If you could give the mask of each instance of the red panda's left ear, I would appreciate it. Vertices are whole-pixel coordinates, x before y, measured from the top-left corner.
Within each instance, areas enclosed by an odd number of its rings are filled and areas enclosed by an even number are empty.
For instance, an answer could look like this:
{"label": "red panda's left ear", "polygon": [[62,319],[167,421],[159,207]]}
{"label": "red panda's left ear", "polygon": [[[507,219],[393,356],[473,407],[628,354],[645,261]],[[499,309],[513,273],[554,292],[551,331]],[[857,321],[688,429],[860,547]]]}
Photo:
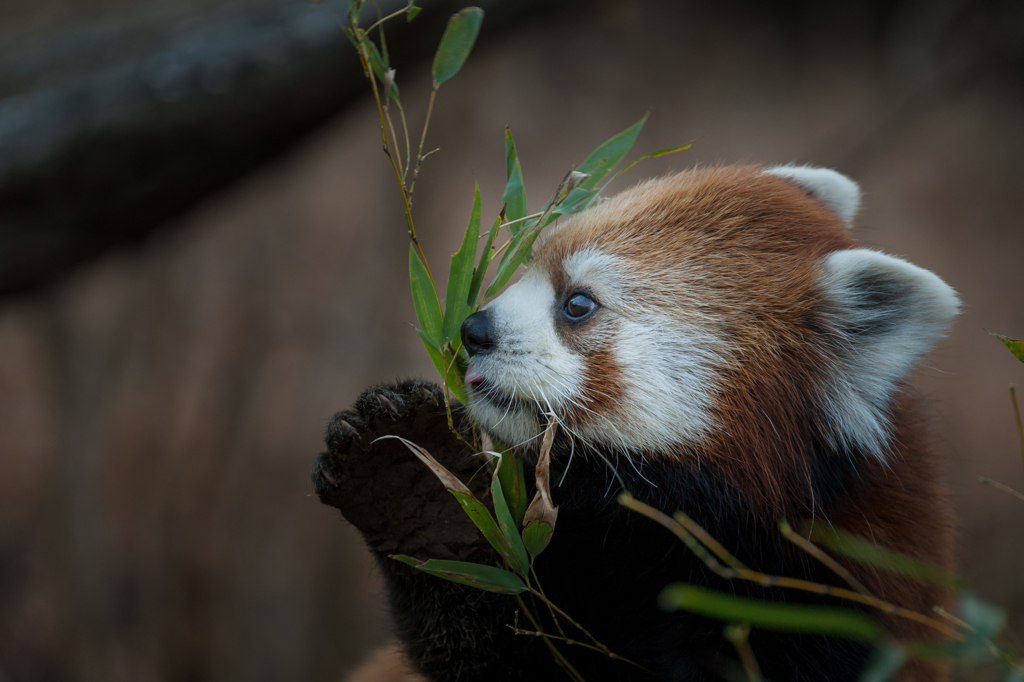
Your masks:
{"label": "red panda's left ear", "polygon": [[787,178],[823,203],[845,223],[848,227],[852,227],[854,219],[860,207],[861,193],[856,182],[834,170],[803,165],[799,166],[790,164],[766,169],[763,173]]}
{"label": "red panda's left ear", "polygon": [[936,275],[901,259],[868,249],[859,248],[833,252],[822,260],[818,277],[819,311],[829,319],[834,336],[834,354],[824,397],[832,412],[833,431],[842,441],[883,457],[888,439],[887,406],[899,384],[948,329],[961,304],[956,292]]}

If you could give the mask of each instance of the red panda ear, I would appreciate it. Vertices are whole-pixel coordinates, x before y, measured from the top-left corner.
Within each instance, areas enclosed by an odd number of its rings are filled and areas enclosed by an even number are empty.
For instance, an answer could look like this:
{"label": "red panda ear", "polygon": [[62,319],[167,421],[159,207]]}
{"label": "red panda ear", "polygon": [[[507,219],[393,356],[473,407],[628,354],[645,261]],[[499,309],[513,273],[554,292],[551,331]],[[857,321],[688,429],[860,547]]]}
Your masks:
{"label": "red panda ear", "polygon": [[934,274],[898,258],[868,249],[851,249],[834,252],[823,259],[818,277],[821,312],[828,317],[835,334],[834,364],[829,372],[825,400],[832,413],[832,429],[840,444],[852,446],[883,457],[888,441],[886,411],[899,383],[945,333],[959,309],[960,302],[954,290]]}
{"label": "red panda ear", "polygon": [[858,184],[844,175],[830,169],[812,167],[807,165],[799,166],[790,164],[767,169],[763,173],[787,178],[823,203],[846,223],[847,227],[852,227],[854,219],[860,207],[861,193]]}

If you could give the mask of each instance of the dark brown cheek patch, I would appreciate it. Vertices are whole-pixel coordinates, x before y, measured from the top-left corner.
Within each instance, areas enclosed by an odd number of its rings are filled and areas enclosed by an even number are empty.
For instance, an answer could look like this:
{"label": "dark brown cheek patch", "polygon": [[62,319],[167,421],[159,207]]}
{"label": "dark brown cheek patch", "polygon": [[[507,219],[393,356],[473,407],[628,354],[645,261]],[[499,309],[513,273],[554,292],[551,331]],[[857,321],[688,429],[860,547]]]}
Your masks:
{"label": "dark brown cheek patch", "polygon": [[585,366],[582,378],[581,397],[576,399],[574,403],[567,406],[566,419],[572,427],[594,419],[595,413],[608,418],[618,411],[623,394],[622,369],[612,353],[612,344],[609,342],[583,353]]}

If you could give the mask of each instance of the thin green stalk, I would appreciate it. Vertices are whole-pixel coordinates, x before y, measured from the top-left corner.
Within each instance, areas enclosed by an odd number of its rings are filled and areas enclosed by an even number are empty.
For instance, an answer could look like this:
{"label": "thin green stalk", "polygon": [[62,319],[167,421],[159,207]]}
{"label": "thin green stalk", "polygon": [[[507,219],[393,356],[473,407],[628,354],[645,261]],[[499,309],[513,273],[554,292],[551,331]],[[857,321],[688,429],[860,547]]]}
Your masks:
{"label": "thin green stalk", "polygon": [[678,523],[685,527],[689,533],[720,559],[734,569],[745,569],[748,567],[740,562],[698,524],[681,511],[676,511],[673,515],[673,519]]}
{"label": "thin green stalk", "polygon": [[749,624],[731,624],[725,628],[725,635],[733,645],[745,670],[749,682],[762,682],[763,678],[755,655],[749,644],[748,638],[750,630]]}
{"label": "thin green stalk", "polygon": [[492,263],[495,256],[499,255],[514,239],[510,238],[503,244],[499,247],[497,247],[492,255]]}
{"label": "thin green stalk", "polygon": [[405,13],[408,9],[408,5],[399,10],[381,18],[380,18],[365,31],[368,33],[381,24],[399,15]]}
{"label": "thin green stalk", "polygon": [[[562,637],[568,637],[562,627],[555,611],[548,600],[546,604],[554,622]],[[536,585],[537,591],[547,600],[546,596],[540,582],[537,574],[533,567],[532,557],[531,559],[530,572],[533,576],[533,580]]]}
{"label": "thin green stalk", "polygon": [[[525,217],[504,223],[500,227],[506,228],[512,225],[530,220],[536,218],[538,218],[544,215],[544,212],[542,211]],[[486,234],[481,235],[481,237],[486,236],[487,232]]]}
{"label": "thin green stalk", "polygon": [[571,624],[593,641],[595,645],[599,647],[603,652],[616,658],[622,658],[613,654],[609,648],[601,643],[587,630],[579,624],[561,609],[540,592],[535,590],[530,591],[544,603],[563,617]]}
{"label": "thin green stalk", "polygon": [[594,645],[572,639],[562,635],[556,635],[539,631],[526,630],[510,626],[506,626],[512,629],[515,634],[520,635],[549,638],[558,641],[562,641],[571,646],[577,646],[592,650],[603,654],[603,651]]}
{"label": "thin green stalk", "polygon": [[564,618],[575,627],[586,635],[602,653],[613,659],[622,661],[634,666],[643,670],[648,670],[647,668],[629,659],[615,653],[608,647],[595,638],[592,634],[546,597],[534,589],[531,594],[533,594]]}
{"label": "thin green stalk", "polygon": [[1022,454],[1022,459],[1024,459],[1024,424],[1022,424],[1022,419],[1020,410],[1017,399],[1015,385],[1010,385],[1010,394],[1014,409],[1019,439],[1021,444]]}
{"label": "thin green stalk", "polygon": [[399,100],[396,98],[395,103],[399,111],[404,133],[405,145],[405,157],[407,161],[402,177],[403,187],[407,177],[410,165],[409,161],[411,160],[410,153],[410,142],[407,123],[403,108]]}
{"label": "thin green stalk", "polygon": [[[551,201],[546,206],[544,211],[540,213],[535,226],[533,229],[538,231],[544,228],[544,220],[554,209],[558,204],[558,198],[563,190],[566,186],[573,171],[568,172],[558,186]],[[516,241],[516,238],[511,238],[495,250],[492,259],[499,254],[514,241]],[[525,229],[519,236],[524,242],[530,236]],[[526,220],[534,216],[528,216],[520,220]],[[512,224],[511,222],[504,225],[505,226]]]}
{"label": "thin green stalk", "polygon": [[782,519],[779,523],[780,531],[784,538],[796,545],[830,569],[861,594],[870,596],[870,591],[865,587],[845,568],[834,559],[809,540],[794,532],[786,520]]}
{"label": "thin green stalk", "polygon": [[[778,587],[789,588],[820,595],[832,596],[870,606],[890,615],[915,621],[940,632],[944,635],[959,641],[963,641],[963,635],[942,622],[919,613],[902,608],[873,596],[861,594],[854,591],[800,579],[770,575],[744,568],[727,568],[721,564],[701,545],[695,548],[699,543],[680,523],[658,510],[635,499],[628,493],[623,493],[619,498],[620,503],[632,510],[660,523],[683,541],[705,564],[708,568],[724,579],[738,579],[756,583],[765,587]],[[730,555],[732,561],[736,560]]]}
{"label": "thin green stalk", "polygon": [[[361,37],[355,26],[350,21],[350,29],[357,43],[360,62],[366,76],[369,80],[379,114],[384,150],[390,160],[398,182],[403,200],[409,235],[423,262],[429,278],[436,294],[437,286],[432,274],[428,261],[418,240],[411,211],[410,195],[406,190],[402,179],[402,175],[389,148],[384,111],[365,47]],[[431,96],[431,108],[434,100],[435,89]],[[424,138],[426,133],[426,123],[424,129]],[[420,165],[417,161],[417,173]],[[428,108],[428,124],[430,112]]]}
{"label": "thin green stalk", "polygon": [[[394,142],[394,153],[397,158],[398,169],[402,171],[402,178],[405,174],[402,159],[398,146],[399,141],[391,119],[387,104],[386,103],[384,110],[388,126],[390,129],[391,137]],[[409,163],[407,158],[406,165]]]}
{"label": "thin green stalk", "polygon": [[[585,682],[585,679],[580,674],[549,639],[548,637],[541,637],[555,658],[557,663],[563,667],[571,677],[578,682]],[[521,595],[515,595],[521,609],[533,625],[536,631],[544,633],[539,623],[527,607]]]}
{"label": "thin green stalk", "polygon": [[994,487],[1023,501],[1024,501],[1024,495],[1016,490],[1011,488],[991,479],[984,477],[979,477],[979,481],[984,484]]}
{"label": "thin green stalk", "polygon": [[[381,43],[381,52],[384,64],[390,64],[390,60],[384,31],[383,22],[387,19],[381,17],[381,11],[379,5],[377,5],[378,21],[371,25],[366,31],[367,35],[374,29],[372,28],[379,26],[379,35]],[[398,12],[390,14],[388,18],[396,16]]]}
{"label": "thin green stalk", "polygon": [[422,161],[426,158],[423,154],[424,145],[427,132],[438,87],[436,85],[432,90],[429,99],[427,111],[417,154],[417,159],[407,197],[407,203],[410,203]]}
{"label": "thin green stalk", "polygon": [[964,629],[973,632],[977,630],[974,627],[961,619],[949,613],[946,609],[939,605],[934,605],[932,608],[935,613]]}

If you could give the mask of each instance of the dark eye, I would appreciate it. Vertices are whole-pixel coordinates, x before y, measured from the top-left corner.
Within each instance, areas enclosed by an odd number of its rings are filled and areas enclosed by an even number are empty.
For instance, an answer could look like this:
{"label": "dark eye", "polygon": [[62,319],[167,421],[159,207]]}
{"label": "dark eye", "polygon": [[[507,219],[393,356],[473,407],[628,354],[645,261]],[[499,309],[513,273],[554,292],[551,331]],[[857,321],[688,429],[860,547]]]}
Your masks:
{"label": "dark eye", "polygon": [[564,307],[564,310],[567,316],[574,319],[579,319],[585,317],[597,308],[597,303],[583,293],[576,293],[569,298]]}

